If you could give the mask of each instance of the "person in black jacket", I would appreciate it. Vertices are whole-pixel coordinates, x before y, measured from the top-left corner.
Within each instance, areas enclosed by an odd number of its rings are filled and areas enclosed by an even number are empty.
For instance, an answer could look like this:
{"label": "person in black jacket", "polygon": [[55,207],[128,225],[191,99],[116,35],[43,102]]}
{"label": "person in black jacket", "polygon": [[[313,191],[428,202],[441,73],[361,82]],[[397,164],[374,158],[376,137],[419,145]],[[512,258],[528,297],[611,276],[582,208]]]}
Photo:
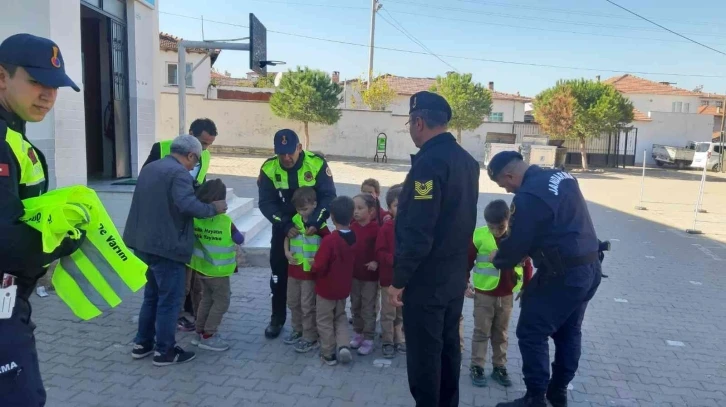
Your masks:
{"label": "person in black jacket", "polygon": [[287,273],[288,263],[284,249],[284,237],[296,237],[299,233],[291,221],[296,212],[292,202],[292,195],[299,187],[308,186],[315,188],[317,196],[317,206],[306,225],[306,234],[312,235],[325,224],[329,215],[328,206],[337,195],[331,171],[325,159],[319,155],[303,150],[296,133],[288,128],[277,132],[274,137],[274,149],[276,156],[269,159],[262,165],[257,182],[259,194],[258,204],[261,212],[272,224],[273,230],[271,242],[270,261],[272,273],[270,284],[272,295],[272,313],[270,323],[265,331],[265,336],[270,339],[278,337],[286,320],[286,311]]}
{"label": "person in black jacket", "polygon": [[63,58],[58,46],[51,40],[27,34],[16,34],[4,40],[0,46],[0,298],[4,298],[0,306],[0,405],[7,407],[44,406],[46,399],[46,393],[42,382],[33,331],[36,327],[31,320],[31,307],[28,300],[39,278],[46,273],[48,264],[75,251],[83,241],[66,238],[53,253],[43,253],[41,233],[19,220],[24,214],[23,199],[39,196],[48,191],[48,169],[44,154],[25,137],[25,122],[40,122],[54,106],[58,88],[68,86],[79,92],[79,88],[65,73]]}
{"label": "person in black jacket", "polygon": [[452,115],[451,108],[442,96],[428,92],[419,92],[410,98],[409,128],[412,139],[420,150],[412,159],[412,164],[400,194],[395,229],[395,248],[393,284],[388,288],[389,301],[397,306],[403,306],[404,331],[407,342],[407,366],[409,385],[417,407],[430,406],[458,406],[461,353],[458,327],[467,285],[468,250],[476,224],[480,169],[477,161],[459,145],[453,135],[447,132],[447,125]]}

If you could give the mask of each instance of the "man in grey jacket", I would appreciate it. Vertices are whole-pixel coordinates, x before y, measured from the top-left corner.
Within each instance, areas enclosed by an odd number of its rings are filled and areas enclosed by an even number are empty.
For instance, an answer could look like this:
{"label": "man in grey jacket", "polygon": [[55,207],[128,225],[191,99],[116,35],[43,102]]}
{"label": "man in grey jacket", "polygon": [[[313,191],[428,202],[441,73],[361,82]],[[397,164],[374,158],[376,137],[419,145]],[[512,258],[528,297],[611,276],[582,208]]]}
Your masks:
{"label": "man in grey jacket", "polygon": [[171,143],[171,154],[144,167],[139,175],[124,233],[124,240],[148,266],[144,298],[139,317],[139,325],[132,352],[132,358],[140,359],[154,353],[153,365],[162,366],[190,361],[196,356],[193,352],[187,352],[175,345],[176,324],[185,287],[185,264],[190,263],[194,240],[193,218],[211,218],[227,210],[226,201],[219,201],[208,204],[200,202],[195,195],[192,177],[189,172],[198,163],[202,150],[200,142],[193,136],[181,135]]}

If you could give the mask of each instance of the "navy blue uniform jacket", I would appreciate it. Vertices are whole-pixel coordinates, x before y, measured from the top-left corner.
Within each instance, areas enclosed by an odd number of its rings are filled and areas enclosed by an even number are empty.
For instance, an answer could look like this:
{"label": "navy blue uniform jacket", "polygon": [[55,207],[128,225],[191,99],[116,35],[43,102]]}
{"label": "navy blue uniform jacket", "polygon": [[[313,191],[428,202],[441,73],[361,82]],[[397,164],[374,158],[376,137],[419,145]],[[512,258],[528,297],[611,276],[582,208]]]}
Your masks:
{"label": "navy blue uniform jacket", "polygon": [[451,133],[443,133],[426,142],[412,159],[412,166],[406,178],[400,195],[395,227],[395,248],[393,286],[397,288],[434,287],[440,287],[448,294],[463,295],[466,279],[468,249],[476,225],[480,167],[477,161],[459,145]]}

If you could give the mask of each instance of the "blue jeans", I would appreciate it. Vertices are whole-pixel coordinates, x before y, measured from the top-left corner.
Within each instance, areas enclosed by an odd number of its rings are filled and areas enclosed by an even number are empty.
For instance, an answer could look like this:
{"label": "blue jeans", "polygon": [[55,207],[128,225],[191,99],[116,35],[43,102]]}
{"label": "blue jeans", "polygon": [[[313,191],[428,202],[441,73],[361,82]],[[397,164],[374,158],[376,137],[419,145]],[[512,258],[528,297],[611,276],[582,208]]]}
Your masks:
{"label": "blue jeans", "polygon": [[146,346],[152,346],[156,336],[156,350],[163,355],[174,348],[177,319],[181,308],[185,287],[185,264],[150,254],[137,251],[136,255],[149,266],[146,273],[147,281],[144,292],[144,299],[140,310],[138,330],[134,343]]}

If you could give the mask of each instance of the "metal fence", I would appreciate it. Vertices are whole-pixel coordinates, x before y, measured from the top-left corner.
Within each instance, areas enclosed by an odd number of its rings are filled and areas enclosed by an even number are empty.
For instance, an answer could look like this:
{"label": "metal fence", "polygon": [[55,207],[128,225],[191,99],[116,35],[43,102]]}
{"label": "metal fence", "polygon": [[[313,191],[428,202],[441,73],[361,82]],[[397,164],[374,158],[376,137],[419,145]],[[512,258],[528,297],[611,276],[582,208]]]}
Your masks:
{"label": "metal fence", "polygon": [[[637,146],[637,139],[638,129],[634,127],[618,127],[615,131],[604,134],[597,138],[593,138],[585,140],[585,150],[587,157],[588,165],[594,167],[607,167],[632,166],[635,162],[635,153]],[[562,146],[567,148],[568,152],[565,163],[569,165],[578,166],[582,163],[579,140],[565,140]],[[531,123],[514,123],[513,133],[517,135],[517,142],[521,142],[523,136],[530,135],[544,135],[539,125]]]}

